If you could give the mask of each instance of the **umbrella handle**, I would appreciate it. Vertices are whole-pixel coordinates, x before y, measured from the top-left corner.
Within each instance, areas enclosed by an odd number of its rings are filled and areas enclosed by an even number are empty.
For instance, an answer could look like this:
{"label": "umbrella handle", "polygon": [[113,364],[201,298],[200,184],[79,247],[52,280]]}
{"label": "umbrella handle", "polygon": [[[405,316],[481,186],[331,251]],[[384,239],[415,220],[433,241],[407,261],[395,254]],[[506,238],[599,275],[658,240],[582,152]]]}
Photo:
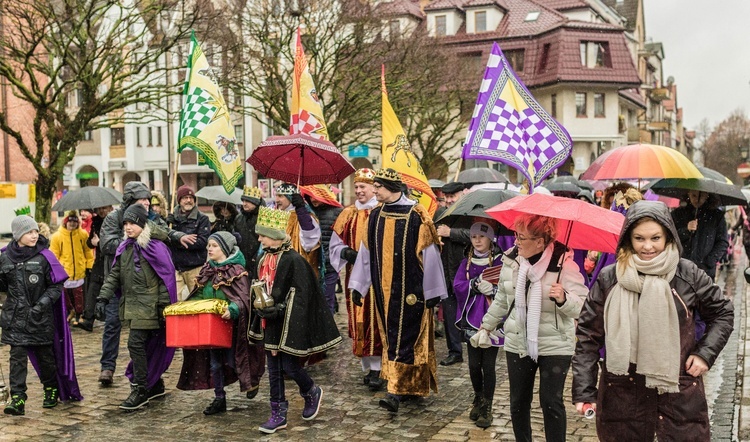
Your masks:
{"label": "umbrella handle", "polygon": [[[556,283],[560,282],[562,268],[565,257],[565,253],[563,253],[560,258],[558,262],[558,274],[557,278]],[[567,228],[565,239],[565,243],[564,244],[567,251],[569,239],[572,231],[572,229],[573,223],[569,221]]]}

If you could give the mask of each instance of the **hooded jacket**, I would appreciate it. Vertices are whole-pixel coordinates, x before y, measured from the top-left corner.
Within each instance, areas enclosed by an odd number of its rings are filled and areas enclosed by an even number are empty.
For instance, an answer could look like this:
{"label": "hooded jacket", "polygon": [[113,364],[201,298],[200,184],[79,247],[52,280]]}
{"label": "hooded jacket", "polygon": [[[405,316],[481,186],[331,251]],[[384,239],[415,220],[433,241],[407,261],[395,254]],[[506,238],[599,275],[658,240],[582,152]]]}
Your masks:
{"label": "hooded jacket", "polygon": [[64,267],[66,272],[71,280],[79,280],[85,277],[86,270],[92,268],[94,261],[94,257],[93,252],[87,244],[89,235],[80,227],[72,231],[67,229],[65,225],[61,225],[58,230],[50,239],[50,249]]}
{"label": "hooded jacket", "polygon": [[[237,208],[233,203],[218,201],[213,204],[212,209],[215,217],[215,221],[211,226],[211,234],[220,231],[234,232],[234,225],[238,212]],[[223,208],[226,208],[230,213],[229,218],[224,218],[221,213]]]}
{"label": "hooded jacket", "polygon": [[[683,249],[681,256],[692,261],[712,277],[716,271],[716,265],[726,251],[729,245],[727,238],[727,227],[723,211],[716,208],[710,199],[697,209],[689,204],[684,207],[677,208],[672,213],[672,218]],[[692,232],[687,229],[688,222],[698,219],[698,227],[696,231]]]}
{"label": "hooded jacket", "polygon": [[[606,370],[606,354],[602,366],[602,375],[597,389],[600,350],[605,344],[604,308],[607,297],[617,282],[615,264],[602,270],[591,290],[581,312],[578,325],[576,350],[573,359],[573,402],[597,403],[597,432],[600,440],[607,441],[631,440],[653,440],[655,433],[659,440],[672,440],[675,434],[691,434],[691,440],[711,440],[706,402],[702,378],[694,378],[685,372],[685,362],[690,355],[700,356],[711,367],[733,331],[734,308],[704,271],[688,259],[680,259],[674,276],[670,283],[680,323],[680,393],[657,394],[656,389],[646,389],[644,377],[636,372],[636,364],[630,364],[630,375],[616,376]],[[666,206],[661,202],[638,201],[629,208],[620,237],[618,251],[630,240],[630,231],[637,220],[648,217],[665,227],[681,252],[682,248],[677,230]],[[700,340],[695,342],[695,312],[707,323],[707,331]]]}
{"label": "hooded jacket", "polygon": [[199,211],[197,205],[187,214],[183,214],[180,206],[176,206],[167,219],[167,223],[176,231],[186,234],[196,234],[197,236],[195,243],[186,248],[179,243],[173,243],[171,247],[175,268],[179,271],[185,271],[200,267],[206,262],[207,254],[206,248],[208,239],[211,233],[210,222],[207,216]]}

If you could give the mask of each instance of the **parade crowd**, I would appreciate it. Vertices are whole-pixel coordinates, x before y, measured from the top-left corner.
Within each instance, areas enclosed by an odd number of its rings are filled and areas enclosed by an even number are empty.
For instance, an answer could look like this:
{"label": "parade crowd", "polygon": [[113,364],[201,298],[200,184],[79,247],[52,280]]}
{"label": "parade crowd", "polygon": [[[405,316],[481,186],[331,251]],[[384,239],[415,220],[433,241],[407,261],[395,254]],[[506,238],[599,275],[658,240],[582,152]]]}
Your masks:
{"label": "parade crowd", "polygon": [[[571,368],[573,402],[578,413],[595,416],[599,440],[710,440],[710,427],[702,376],[718,357],[733,329],[734,308],[713,281],[736,232],[744,232],[743,239],[750,249],[750,225],[742,207],[728,225],[725,214],[706,192],[690,191],[684,205],[671,211],[662,202],[645,200],[637,188],[620,182],[597,194],[580,195],[590,203],[624,214],[625,219],[615,254],[573,250],[558,241],[557,225],[553,217],[530,214],[517,216],[511,229],[488,217],[468,217],[450,225],[439,221],[442,213],[472,191],[468,183],[452,182],[441,187],[442,205],[434,217],[411,197],[398,171],[358,169],[354,176],[355,203],[343,208],[327,187],[283,184],[276,189],[275,207],[267,207],[259,188],[244,187],[241,207],[218,201],[213,205],[214,223],[198,209],[195,190],[186,185],[177,190],[175,207],[168,213],[165,197],[139,181],[126,183],[120,208],[100,207],[68,212],[55,233],[26,214],[12,220],[13,241],[0,253],[0,292],[8,293],[0,315],[1,339],[10,353],[10,398],[3,412],[8,415],[25,414],[27,365],[30,360],[44,388],[43,408],[84,399],[76,381],[71,326],[92,333],[96,320],[103,322],[99,384],[112,386],[123,326],[129,328],[127,344],[131,363],[124,369],[132,390],[119,406],[126,411],[138,410],[168,392],[161,376],[169,369],[176,350],[166,345],[167,318],[181,306],[208,301],[222,319],[233,324],[230,348],[183,348],[178,390],[214,390],[214,398],[202,413],[212,415],[227,411],[226,388],[235,383],[252,400],[265,382],[270,391],[270,415],[258,430],[270,434],[287,427],[289,407],[284,380],[294,381],[304,401],[302,419],[313,420],[320,412],[326,388],[324,379],[313,380],[305,367],[325,363],[326,351],[344,342],[333,319],[338,310],[337,284],[343,289],[352,355],[361,362],[363,388],[387,393],[378,403],[386,412],[397,413],[402,402],[438,392],[437,367],[464,363],[464,347],[474,397],[466,406],[478,428],[491,427],[498,355],[503,347],[508,377],[511,420],[516,441],[532,441],[531,408],[537,374],[546,441],[564,441],[567,430],[563,387]],[[448,354],[441,362],[436,361],[435,335],[444,333]]]}

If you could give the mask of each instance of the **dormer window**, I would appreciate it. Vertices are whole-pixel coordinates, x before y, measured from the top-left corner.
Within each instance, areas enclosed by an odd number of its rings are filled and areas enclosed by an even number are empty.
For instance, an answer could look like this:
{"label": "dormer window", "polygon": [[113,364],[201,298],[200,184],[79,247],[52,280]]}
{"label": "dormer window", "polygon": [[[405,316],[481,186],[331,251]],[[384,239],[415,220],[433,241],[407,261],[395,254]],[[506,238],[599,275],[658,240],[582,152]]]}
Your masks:
{"label": "dormer window", "polygon": [[525,56],[525,49],[515,49],[503,52],[506,58],[515,72],[524,72]]}
{"label": "dormer window", "polygon": [[606,67],[611,68],[612,64],[608,42],[580,41],[580,51],[581,65],[584,67],[594,68],[601,67]]}
{"label": "dormer window", "polygon": [[435,34],[439,37],[447,35],[447,15],[436,15],[435,18]]}
{"label": "dormer window", "polygon": [[537,20],[540,14],[540,11],[531,11],[533,12],[529,12],[525,18],[524,22],[533,22]]}
{"label": "dormer window", "polygon": [[487,11],[477,11],[474,13],[475,25],[475,32],[480,33],[478,32],[483,32],[487,31]]}

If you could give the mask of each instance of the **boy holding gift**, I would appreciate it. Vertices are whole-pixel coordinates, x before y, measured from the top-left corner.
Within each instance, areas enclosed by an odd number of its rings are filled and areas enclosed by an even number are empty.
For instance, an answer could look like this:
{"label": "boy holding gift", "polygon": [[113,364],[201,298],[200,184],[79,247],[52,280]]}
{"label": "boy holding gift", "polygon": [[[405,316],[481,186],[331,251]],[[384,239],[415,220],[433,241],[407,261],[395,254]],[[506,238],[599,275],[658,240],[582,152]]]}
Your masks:
{"label": "boy holding gift", "polygon": [[342,339],[326,302],[314,271],[307,261],[298,253],[292,249],[290,237],[285,233],[289,212],[261,207],[259,213],[256,230],[264,252],[259,261],[258,278],[265,282],[267,292],[273,300],[273,305],[260,309],[254,308],[249,335],[252,339],[262,341],[265,346],[270,388],[271,416],[258,430],[265,433],[272,433],[287,426],[287,412],[289,404],[285,396],[284,373],[295,381],[304,400],[303,420],[312,420],[318,415],[323,392],[313,381],[303,367],[302,358],[317,353],[325,351],[340,343]]}
{"label": "boy holding gift", "polygon": [[265,355],[262,344],[251,345],[246,337],[250,307],[249,293],[250,287],[245,257],[238,247],[235,235],[225,231],[218,231],[209,236],[207,244],[208,260],[200,270],[196,282],[196,286],[187,301],[194,301],[204,299],[219,299],[229,302],[221,317],[226,320],[230,319],[234,322],[232,347],[203,350],[193,350],[183,349],[183,365],[177,387],[182,390],[194,390],[214,388],[215,400],[202,412],[206,415],[212,415],[226,411],[226,394],[223,387],[239,380],[241,391],[247,391],[252,398],[257,394],[259,383],[264,371]]}
{"label": "boy holding gift", "polygon": [[[123,227],[127,237],[116,250],[113,266],[102,287],[96,305],[96,318],[103,321],[107,304],[119,289],[119,315],[121,321],[129,320],[130,328],[128,343],[132,366],[131,394],[119,407],[124,410],[131,411],[147,405],[150,399],[164,394],[163,384],[160,378],[171,362],[175,349],[166,348],[163,323],[163,309],[177,300],[174,265],[168,248],[163,242],[151,239],[151,229],[147,224],[148,212],[142,204],[134,204],[127,208],[123,216]],[[131,371],[130,366],[125,374]]]}

